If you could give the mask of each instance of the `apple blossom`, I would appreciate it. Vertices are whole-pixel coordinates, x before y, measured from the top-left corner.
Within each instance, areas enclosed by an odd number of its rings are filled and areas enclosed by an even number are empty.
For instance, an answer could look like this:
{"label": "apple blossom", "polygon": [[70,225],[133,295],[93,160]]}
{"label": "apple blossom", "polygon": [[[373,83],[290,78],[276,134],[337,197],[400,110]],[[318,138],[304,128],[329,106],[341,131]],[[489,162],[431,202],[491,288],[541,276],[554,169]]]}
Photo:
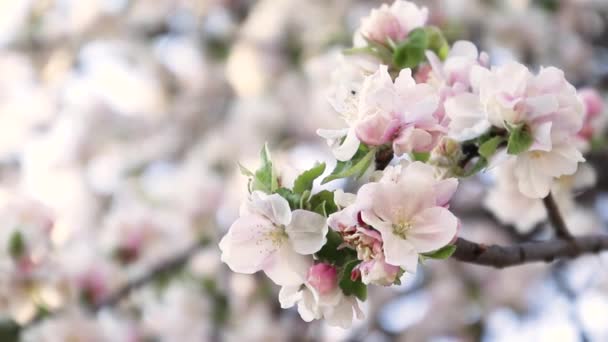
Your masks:
{"label": "apple blossom", "polygon": [[279,300],[282,308],[288,308],[297,304],[299,313],[304,321],[309,322],[316,319],[324,318],[329,325],[338,326],[344,328],[351,327],[353,318],[361,319],[364,316],[359,307],[358,301],[355,297],[344,295],[337,282],[336,275],[337,271],[333,265],[321,264],[313,265],[308,271],[307,281],[303,283],[290,286],[283,286],[280,291],[279,296]]}
{"label": "apple blossom", "polygon": [[400,0],[396,0],[391,6],[384,4],[377,8],[372,10],[370,15],[361,20],[360,34],[365,38],[381,44],[387,44],[389,40],[396,42],[404,40],[410,31],[414,29],[425,25],[428,18],[428,10],[425,6],[421,8],[412,2]]}
{"label": "apple blossom", "polygon": [[458,220],[449,210],[445,208],[454,192],[457,183],[456,179],[438,180],[434,179],[432,167],[419,162],[414,162],[404,168],[396,183],[389,181],[365,184],[358,192],[358,196],[369,199],[371,205],[360,212],[362,221],[372,227],[380,233],[383,241],[383,250],[388,264],[401,267],[410,272],[416,272],[419,254],[426,253],[440,249],[454,239],[459,225]]}
{"label": "apple blossom", "polygon": [[290,285],[296,283],[301,283],[301,270],[307,270],[311,260],[305,256],[315,253],[325,244],[328,228],[324,217],[313,212],[299,209],[292,212],[287,201],[278,194],[267,195],[259,191],[253,191],[248,200],[241,208],[241,214],[239,219],[233,223],[228,232],[222,239],[219,246],[222,252],[221,259],[235,272],[250,274],[262,270],[276,283],[280,285]]}
{"label": "apple blossom", "polygon": [[433,115],[437,108],[439,99],[433,88],[426,84],[417,84],[412,77],[410,69],[403,69],[394,82],[389,74],[387,66],[381,65],[375,73],[366,77],[359,92],[352,94],[357,97],[348,101],[356,101],[350,106],[333,106],[340,112],[350,128],[339,131],[319,131],[320,135],[335,142],[346,136],[340,147],[342,153],[335,154],[338,160],[348,160],[354,155],[361,142],[371,146],[376,146],[391,143],[397,155],[412,152],[429,152],[437,143],[440,137],[445,133],[445,129]]}

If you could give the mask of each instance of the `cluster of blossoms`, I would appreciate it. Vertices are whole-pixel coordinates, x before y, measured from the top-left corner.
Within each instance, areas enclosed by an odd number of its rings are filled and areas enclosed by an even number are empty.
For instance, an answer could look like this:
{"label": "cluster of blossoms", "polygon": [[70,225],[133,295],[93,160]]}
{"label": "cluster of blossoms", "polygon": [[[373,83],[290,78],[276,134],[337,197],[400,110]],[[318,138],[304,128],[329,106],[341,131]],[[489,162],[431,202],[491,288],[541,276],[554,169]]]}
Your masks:
{"label": "cluster of blossoms", "polygon": [[[449,209],[450,200],[458,186],[458,178],[464,178],[486,169],[496,168],[513,180],[509,190],[534,202],[548,195],[555,179],[574,174],[584,158],[576,145],[592,135],[581,129],[590,122],[602,103],[586,93],[584,103],[574,87],[566,80],[562,71],[553,67],[543,68],[536,74],[517,61],[490,67],[490,58],[469,41],[457,41],[450,47],[438,28],[427,25],[428,11],[409,2],[398,0],[390,6],[383,5],[364,18],[354,37],[354,47],[345,51],[342,66],[335,71],[329,101],[348,126],[337,130],[319,129],[318,134],[326,139],[337,161],[334,169],[319,184],[314,181],[325,173],[325,164],[319,164],[301,174],[291,186],[278,177],[266,147],[262,152],[262,166],[254,172],[241,168],[250,179],[248,200],[242,206],[241,215],[221,241],[222,259],[233,271],[250,274],[261,270],[281,288],[279,299],[283,308],[296,306],[303,320],[324,319],[331,325],[349,327],[353,318],[362,316],[358,301],[365,301],[368,284],[387,286],[400,283],[404,275],[415,273],[420,261],[428,258],[445,259],[454,252],[460,221]],[[318,186],[333,180],[348,177],[366,180],[355,194],[323,189]]]}

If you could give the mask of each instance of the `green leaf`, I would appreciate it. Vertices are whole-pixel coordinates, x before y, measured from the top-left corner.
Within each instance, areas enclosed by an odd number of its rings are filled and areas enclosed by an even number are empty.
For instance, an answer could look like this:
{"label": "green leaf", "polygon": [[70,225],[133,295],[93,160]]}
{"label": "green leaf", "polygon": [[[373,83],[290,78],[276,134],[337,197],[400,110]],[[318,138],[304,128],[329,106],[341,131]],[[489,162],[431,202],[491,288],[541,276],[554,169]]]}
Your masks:
{"label": "green leaf", "polygon": [[330,181],[337,179],[350,177],[354,177],[358,178],[362,176],[369,167],[374,159],[376,152],[376,148],[369,149],[365,144],[361,144],[357,152],[351,160],[343,162],[339,160],[331,174],[324,178],[321,184],[324,184]]}
{"label": "green leaf", "polygon": [[290,209],[293,210],[301,208],[300,206],[301,200],[301,195],[295,193],[291,190],[286,188],[280,188],[276,190],[277,194],[286,199],[290,206]]}
{"label": "green leaf", "polygon": [[468,177],[474,175],[486,167],[487,167],[488,163],[487,159],[482,156],[479,156],[476,162],[470,170],[463,175],[464,177]]}
{"label": "green leaf", "polygon": [[24,254],[26,247],[24,238],[21,232],[19,231],[14,231],[10,237],[8,249],[9,253],[11,257],[16,259],[20,257]]}
{"label": "green leaf", "polygon": [[455,251],[456,250],[456,246],[452,245],[447,245],[437,250],[423,254],[424,257],[435,259],[446,259],[450,257]]}
{"label": "green leaf", "polygon": [[275,192],[278,188],[278,179],[273,167],[268,148],[267,144],[265,144],[260,154],[261,159],[262,163],[259,169],[255,173],[251,186],[252,190],[259,190],[267,193],[271,193]]}
{"label": "green leaf", "polygon": [[413,68],[419,65],[425,59],[425,52],[429,43],[427,33],[424,28],[417,28],[409,33],[407,39],[397,46],[393,53],[393,62],[394,66],[401,69],[404,68]]}
{"label": "green leaf", "polygon": [[238,163],[237,163],[239,167],[241,174],[247,177],[253,177],[255,176],[253,172],[243,166],[242,164]]}
{"label": "green leaf", "polygon": [[440,29],[434,26],[426,26],[425,28],[428,39],[428,49],[429,49],[436,53],[441,60],[445,60],[449,52],[449,45],[443,34]]}
{"label": "green leaf", "polygon": [[428,152],[412,152],[411,154],[414,161],[428,162],[426,161],[428,161],[430,157],[430,153]]}
{"label": "green leaf", "polygon": [[325,216],[327,216],[337,211],[338,209],[334,201],[334,193],[327,190],[323,190],[312,196],[309,200],[309,206],[313,211]]}
{"label": "green leaf", "polygon": [[304,172],[298,176],[294,182],[293,191],[296,193],[302,193],[307,190],[312,190],[314,180],[322,175],[326,167],[326,163],[322,163],[316,165],[312,168]]}
{"label": "green leaf", "polygon": [[508,141],[507,150],[508,154],[516,155],[526,151],[529,149],[533,142],[533,137],[526,125],[520,125],[511,127],[509,136]]}
{"label": "green leaf", "polygon": [[499,136],[495,136],[495,137],[489,139],[482,143],[478,151],[480,155],[487,159],[488,159],[493,155],[500,144],[504,141],[504,137]]}
{"label": "green leaf", "polygon": [[359,260],[354,260],[345,264],[341,270],[339,274],[339,285],[345,295],[353,295],[360,299],[360,300],[365,301],[367,297],[367,286],[360,281],[362,280],[359,279],[355,281],[351,280],[351,273],[354,268],[362,261]]}
{"label": "green leaf", "polygon": [[342,265],[349,261],[357,258],[356,251],[346,247],[339,249],[338,248],[343,242],[340,234],[331,229],[330,229],[326,235],[327,241],[326,243],[315,255],[318,260],[326,262],[335,265]]}

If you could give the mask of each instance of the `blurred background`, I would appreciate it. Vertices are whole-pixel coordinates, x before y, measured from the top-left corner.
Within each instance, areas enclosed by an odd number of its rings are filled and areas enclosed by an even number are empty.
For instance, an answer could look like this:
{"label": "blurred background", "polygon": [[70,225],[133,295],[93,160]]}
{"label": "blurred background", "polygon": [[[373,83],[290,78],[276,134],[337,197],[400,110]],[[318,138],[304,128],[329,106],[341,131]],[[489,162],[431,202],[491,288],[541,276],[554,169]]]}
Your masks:
{"label": "blurred background", "polygon": [[[281,310],[277,298],[278,288],[263,276],[234,274],[219,259],[218,241],[238,214],[239,203],[247,196],[247,179],[238,172],[237,162],[255,169],[260,148],[268,141],[282,178],[288,181],[317,161],[333,162],[328,146],[314,132],[319,128],[337,128],[344,125],[325,100],[332,74],[361,19],[382,1],[343,0],[1,0],[0,13],[0,340],[51,341],[430,341],[608,341],[608,254],[594,255],[571,261],[530,265],[498,270],[454,262],[428,262],[402,284],[392,288],[372,287],[364,309],[367,317],[348,330],[328,327],[322,322],[304,323],[295,310]],[[515,59],[534,67],[556,65],[577,88],[594,87],[603,97],[608,86],[608,0],[438,0],[417,2],[429,7],[430,23],[441,27],[450,41],[468,39],[490,54],[493,65]],[[452,207],[463,222],[461,235],[476,241],[505,243],[549,237],[542,205],[534,201],[512,204],[513,215],[498,218],[491,208],[507,200],[496,193],[492,173],[463,181]],[[591,126],[593,138],[585,149],[590,165],[557,185],[571,192],[559,203],[574,234],[608,231],[608,157],[602,119]],[[108,295],[176,255],[187,261],[163,269],[154,279],[107,306]],[[30,254],[17,268],[12,259],[25,244]],[[353,187],[357,184],[335,181],[328,188]]]}

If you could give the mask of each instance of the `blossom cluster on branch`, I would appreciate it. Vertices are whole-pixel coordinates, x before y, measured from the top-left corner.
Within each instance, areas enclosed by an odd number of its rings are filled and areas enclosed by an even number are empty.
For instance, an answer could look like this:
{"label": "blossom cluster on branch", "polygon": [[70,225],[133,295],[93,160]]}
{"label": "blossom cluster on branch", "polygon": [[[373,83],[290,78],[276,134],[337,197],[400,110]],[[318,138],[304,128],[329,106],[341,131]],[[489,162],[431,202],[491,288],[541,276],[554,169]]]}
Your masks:
{"label": "blossom cluster on branch", "polygon": [[[439,28],[427,24],[428,10],[407,1],[397,0],[391,5],[382,5],[364,18],[354,36],[354,46],[344,51],[342,66],[334,72],[329,101],[347,125],[341,129],[319,129],[318,134],[326,139],[337,161],[332,172],[325,174],[326,164],[318,164],[301,174],[292,185],[282,183],[266,146],[261,152],[262,165],[253,172],[241,166],[242,172],[249,177],[249,198],[242,206],[240,215],[220,243],[222,259],[233,271],[248,274],[262,271],[281,288],[279,300],[283,308],[295,306],[304,320],[324,319],[331,325],[347,327],[362,314],[358,303],[366,300],[367,286],[372,285],[388,286],[401,283],[404,277],[415,273],[419,263],[427,259],[447,259],[454,252],[460,221],[450,210],[450,200],[458,188],[459,180],[488,169],[500,170],[505,189],[533,203],[549,195],[556,179],[573,175],[585,160],[580,150],[593,136],[592,118],[601,110],[601,102],[591,90],[578,92],[566,79],[562,71],[554,67],[543,67],[537,73],[514,61],[495,66],[490,65],[490,57],[468,41],[457,41],[450,46]],[[356,194],[312,187],[323,174],[321,184],[348,177],[364,180]]]}

